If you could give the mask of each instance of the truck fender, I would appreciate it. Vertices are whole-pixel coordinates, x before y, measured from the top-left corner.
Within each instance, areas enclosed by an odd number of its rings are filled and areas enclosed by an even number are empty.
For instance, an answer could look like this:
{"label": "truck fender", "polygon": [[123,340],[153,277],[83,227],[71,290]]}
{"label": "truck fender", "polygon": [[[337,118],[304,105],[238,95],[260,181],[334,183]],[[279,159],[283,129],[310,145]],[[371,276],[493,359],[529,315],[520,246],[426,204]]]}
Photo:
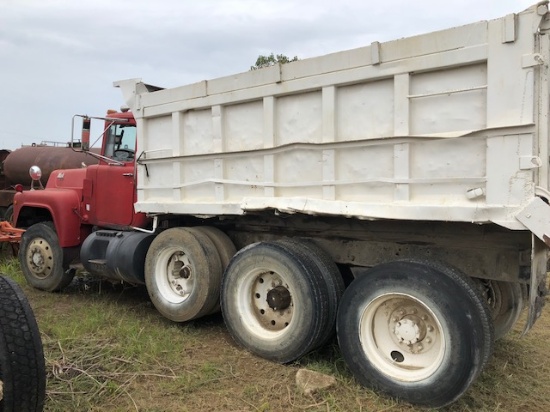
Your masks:
{"label": "truck fender", "polygon": [[[79,209],[80,203],[76,192],[69,190],[59,190],[54,189],[46,191],[39,190],[16,194],[14,204],[25,204],[21,209],[15,208],[14,221],[16,227],[20,227],[29,226],[29,223],[37,223],[44,220],[44,216],[49,214],[54,224],[59,240],[60,246],[64,248],[80,245],[81,241],[80,231],[81,221],[79,215]],[[19,201],[22,195],[24,195],[24,202]],[[39,216],[40,220],[36,220]]]}

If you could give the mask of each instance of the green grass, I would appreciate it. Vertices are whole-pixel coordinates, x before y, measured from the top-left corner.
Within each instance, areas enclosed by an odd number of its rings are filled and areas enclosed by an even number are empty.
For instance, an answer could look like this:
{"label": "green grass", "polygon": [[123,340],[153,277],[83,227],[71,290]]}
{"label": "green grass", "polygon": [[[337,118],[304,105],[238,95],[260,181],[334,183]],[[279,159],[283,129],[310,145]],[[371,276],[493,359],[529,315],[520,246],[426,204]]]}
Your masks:
{"label": "green grass", "polygon": [[[143,288],[124,287],[82,278],[62,293],[47,293],[33,289],[26,284],[16,259],[1,258],[0,271],[16,280],[23,288],[35,313],[41,333],[47,365],[47,388],[46,411],[340,411],[412,411],[421,409],[388,398],[355,383],[340,355],[335,341],[291,365],[279,365],[253,356],[233,343],[226,330],[219,314],[183,324],[175,324],[165,319],[155,310]],[[550,361],[547,354],[550,337],[550,318],[546,309],[531,334],[521,339],[517,331],[497,342],[494,354],[486,369],[462,399],[444,410],[453,411],[550,411]],[[295,373],[301,366],[334,376],[338,382],[335,386],[310,396],[300,393],[295,384]]]}

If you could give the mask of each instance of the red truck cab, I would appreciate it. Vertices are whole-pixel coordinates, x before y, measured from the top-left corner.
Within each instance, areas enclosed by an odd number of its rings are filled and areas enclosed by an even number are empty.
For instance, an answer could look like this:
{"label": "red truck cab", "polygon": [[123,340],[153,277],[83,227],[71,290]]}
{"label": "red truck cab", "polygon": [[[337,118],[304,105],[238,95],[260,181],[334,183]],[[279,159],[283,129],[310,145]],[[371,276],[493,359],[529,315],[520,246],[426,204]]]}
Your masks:
{"label": "red truck cab", "polygon": [[[92,118],[105,120],[102,136],[102,147],[99,155],[89,151],[88,142],[84,141],[84,132],[89,133],[87,126],[83,126],[83,141],[80,148],[74,149],[85,151],[88,155],[100,158],[98,164],[86,165],[78,169],[60,169],[52,172],[43,190],[23,190],[14,196],[14,227],[27,229],[22,238],[19,256],[23,272],[31,284],[39,289],[58,290],[67,285],[73,275],[70,270],[71,263],[78,260],[83,243],[95,230],[104,229],[124,232],[147,227],[149,221],[143,213],[134,213],[134,204],[136,200],[136,179],[135,172],[136,150],[136,123],[131,111],[108,111],[106,118]],[[90,118],[83,115],[85,125],[89,125]]]}

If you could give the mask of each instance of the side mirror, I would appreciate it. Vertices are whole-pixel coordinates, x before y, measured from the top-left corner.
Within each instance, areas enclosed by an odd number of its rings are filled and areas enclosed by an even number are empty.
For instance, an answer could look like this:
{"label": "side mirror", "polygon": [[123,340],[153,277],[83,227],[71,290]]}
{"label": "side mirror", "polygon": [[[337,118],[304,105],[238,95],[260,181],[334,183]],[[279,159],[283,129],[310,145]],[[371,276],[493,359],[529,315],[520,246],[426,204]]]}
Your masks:
{"label": "side mirror", "polygon": [[35,190],[34,186],[36,181],[38,183],[40,189],[44,189],[44,188],[41,181],[42,174],[41,169],[37,165],[33,165],[29,170],[29,174],[32,180],[30,190]]}
{"label": "side mirror", "polygon": [[83,120],[82,128],[81,143],[81,149],[84,151],[89,151],[90,145],[90,137],[91,119],[88,117],[84,117]]}

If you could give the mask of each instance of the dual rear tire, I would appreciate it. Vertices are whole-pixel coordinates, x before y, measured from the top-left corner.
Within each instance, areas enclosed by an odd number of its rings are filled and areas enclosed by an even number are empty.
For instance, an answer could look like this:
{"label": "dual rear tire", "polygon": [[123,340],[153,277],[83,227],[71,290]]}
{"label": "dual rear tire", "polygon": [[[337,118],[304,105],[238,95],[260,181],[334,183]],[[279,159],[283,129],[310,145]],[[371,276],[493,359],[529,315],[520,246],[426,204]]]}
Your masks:
{"label": "dual rear tire", "polygon": [[473,282],[465,275],[453,269],[424,262],[400,261],[378,265],[353,281],[343,295],[338,314],[337,329],[338,340],[342,355],[352,373],[360,383],[411,403],[428,407],[441,407],[455,401],[467,390],[486,364],[493,349],[494,333],[491,315],[484,299]]}
{"label": "dual rear tire", "polygon": [[235,252],[235,247],[228,237],[218,229],[211,227],[178,228],[166,229],[154,239],[148,250],[145,261],[145,281],[150,298],[157,310],[164,316],[172,321],[183,322],[198,318],[219,311],[219,297],[222,274],[231,257]]}
{"label": "dual rear tire", "polygon": [[323,252],[314,245],[288,240],[272,242],[262,242],[250,245],[237,253],[228,266],[222,283],[221,306],[226,325],[234,340],[258,356],[281,363],[292,362],[327,342],[334,331],[338,304],[343,290],[343,281],[336,275],[337,269],[335,264],[325,257]]}

